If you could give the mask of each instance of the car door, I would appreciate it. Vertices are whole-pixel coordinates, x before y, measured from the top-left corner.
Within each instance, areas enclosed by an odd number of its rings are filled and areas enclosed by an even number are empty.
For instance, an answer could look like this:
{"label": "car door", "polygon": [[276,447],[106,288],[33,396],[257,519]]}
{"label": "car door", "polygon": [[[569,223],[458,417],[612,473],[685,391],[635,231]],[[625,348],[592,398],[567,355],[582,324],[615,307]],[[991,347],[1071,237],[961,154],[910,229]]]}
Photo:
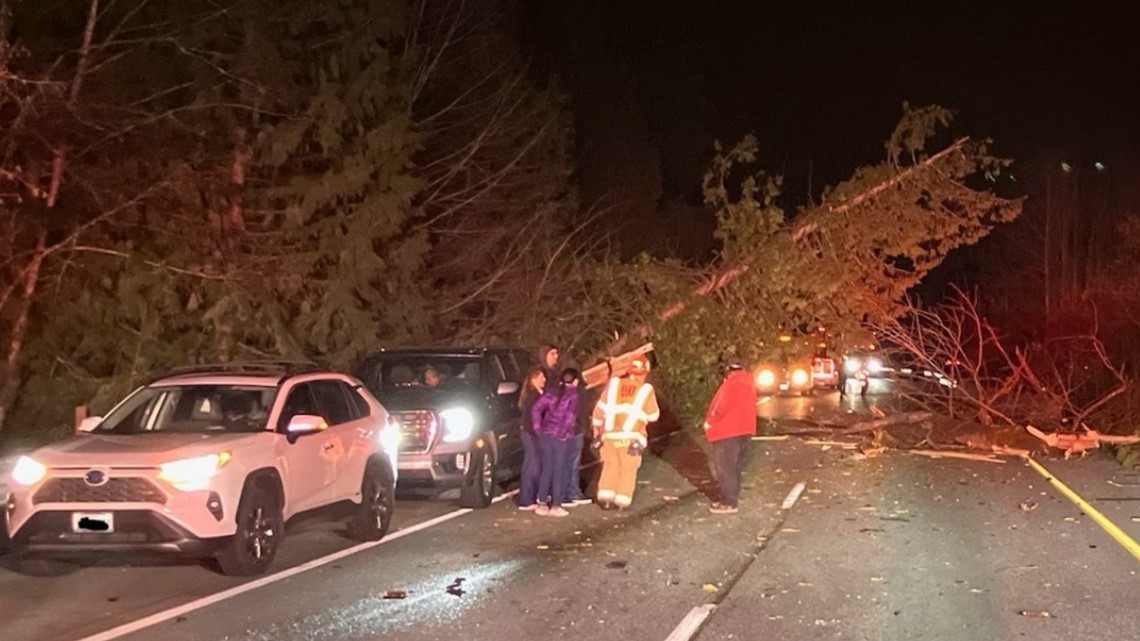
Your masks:
{"label": "car door", "polygon": [[[336,447],[333,434],[327,429],[320,432],[299,436],[291,443],[285,441],[282,458],[283,483],[286,490],[286,517],[314,508],[325,503],[330,493],[330,487],[335,475],[335,464],[330,455]],[[316,415],[329,420],[318,407],[311,383],[301,383],[293,387],[289,392],[280,414],[277,429],[287,439],[286,429],[291,418],[298,415]]]}
{"label": "car door", "polygon": [[364,477],[364,470],[370,456],[380,449],[380,438],[384,417],[373,414],[372,408],[348,382],[337,379],[316,382],[314,388],[317,393],[317,404],[329,404],[328,413],[334,417],[331,429],[336,440],[336,477],[333,482],[332,501],[343,501],[357,496],[360,492],[360,482]]}
{"label": "car door", "polygon": [[315,380],[311,384],[318,409],[329,424],[330,444],[324,455],[331,466],[331,475],[328,480],[328,492],[325,498],[326,502],[333,502],[354,497],[359,490],[363,466],[357,471],[354,458],[360,455],[361,450],[357,432],[358,428],[368,429],[367,421],[356,416],[356,412],[345,392],[345,385],[338,379]]}
{"label": "car door", "polygon": [[499,455],[502,462],[521,469],[522,446],[521,435],[521,417],[518,407],[519,391],[508,394],[497,394],[497,390],[501,382],[519,383],[522,377],[517,364],[509,351],[497,351],[490,356],[498,366],[489,368],[491,387],[493,412],[497,435],[499,439]]}

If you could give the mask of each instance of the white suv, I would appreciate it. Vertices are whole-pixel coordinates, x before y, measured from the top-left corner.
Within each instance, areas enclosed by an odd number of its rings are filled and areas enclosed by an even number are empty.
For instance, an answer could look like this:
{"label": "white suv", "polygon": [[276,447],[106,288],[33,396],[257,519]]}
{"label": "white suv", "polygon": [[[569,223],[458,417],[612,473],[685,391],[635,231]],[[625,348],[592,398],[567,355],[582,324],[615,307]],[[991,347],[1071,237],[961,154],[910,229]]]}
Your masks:
{"label": "white suv", "polygon": [[360,540],[378,540],[388,531],[393,513],[399,431],[382,405],[354,378],[330,371],[296,370],[275,363],[198,367],[163,377],[135,391],[104,416],[85,420],[77,437],[45,447],[19,459],[12,470],[6,504],[8,532],[15,550],[25,562],[114,552],[178,554],[195,557],[214,557],[224,574],[251,575],[265,572],[276,555],[286,519],[320,508],[344,507],[347,513],[329,509],[330,516],[349,517],[349,534]]}

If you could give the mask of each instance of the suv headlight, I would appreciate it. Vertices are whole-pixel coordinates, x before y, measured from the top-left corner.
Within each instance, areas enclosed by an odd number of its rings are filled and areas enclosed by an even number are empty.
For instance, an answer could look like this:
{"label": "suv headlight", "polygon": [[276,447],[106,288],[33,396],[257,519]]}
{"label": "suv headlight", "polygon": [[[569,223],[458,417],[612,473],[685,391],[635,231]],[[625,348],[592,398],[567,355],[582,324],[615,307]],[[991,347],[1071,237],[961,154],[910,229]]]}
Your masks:
{"label": "suv headlight", "polygon": [[443,441],[448,442],[461,442],[470,438],[474,430],[474,416],[471,411],[465,408],[452,408],[441,411],[440,415],[443,425]]}
{"label": "suv headlight", "polygon": [[394,453],[398,451],[402,435],[399,422],[392,417],[390,415],[384,427],[380,430],[379,439],[384,450],[390,453]]}
{"label": "suv headlight", "polygon": [[179,460],[159,465],[159,478],[177,489],[187,491],[206,489],[209,481],[232,457],[230,452],[219,453]]}
{"label": "suv headlight", "polygon": [[11,472],[11,479],[15,484],[27,486],[34,485],[43,479],[47,473],[47,467],[31,458],[27,456],[20,456]]}
{"label": "suv headlight", "polygon": [[806,385],[809,381],[810,377],[807,371],[803,369],[795,369],[791,374],[792,383],[798,386]]}

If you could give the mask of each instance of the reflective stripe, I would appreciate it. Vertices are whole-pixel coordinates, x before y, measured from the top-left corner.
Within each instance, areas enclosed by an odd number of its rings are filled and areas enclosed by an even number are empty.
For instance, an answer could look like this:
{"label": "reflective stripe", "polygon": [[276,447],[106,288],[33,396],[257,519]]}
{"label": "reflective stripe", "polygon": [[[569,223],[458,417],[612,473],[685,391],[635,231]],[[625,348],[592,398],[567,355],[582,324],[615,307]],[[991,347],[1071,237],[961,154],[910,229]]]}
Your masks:
{"label": "reflective stripe", "polygon": [[610,379],[607,391],[605,409],[604,408],[605,418],[605,431],[609,432],[613,430],[616,411],[610,408],[617,404],[617,394],[620,380],[615,377]]}
{"label": "reflective stripe", "polygon": [[631,432],[634,425],[640,417],[646,420],[652,420],[644,409],[644,405],[653,389],[648,383],[644,383],[638,391],[631,405],[631,410],[627,415],[622,430],[624,432]]}
{"label": "reflective stripe", "polygon": [[626,507],[630,506],[632,502],[632,497],[625,495],[619,494],[615,496],[614,501],[618,505]]}
{"label": "reflective stripe", "polygon": [[597,499],[604,500],[613,499],[617,493],[613,490],[603,489],[599,489],[597,493]]}
{"label": "reflective stripe", "polygon": [[639,432],[633,431],[635,432],[609,432],[603,435],[603,440],[613,440],[617,441],[630,440],[638,441],[643,447],[647,447],[647,440],[645,436]]}

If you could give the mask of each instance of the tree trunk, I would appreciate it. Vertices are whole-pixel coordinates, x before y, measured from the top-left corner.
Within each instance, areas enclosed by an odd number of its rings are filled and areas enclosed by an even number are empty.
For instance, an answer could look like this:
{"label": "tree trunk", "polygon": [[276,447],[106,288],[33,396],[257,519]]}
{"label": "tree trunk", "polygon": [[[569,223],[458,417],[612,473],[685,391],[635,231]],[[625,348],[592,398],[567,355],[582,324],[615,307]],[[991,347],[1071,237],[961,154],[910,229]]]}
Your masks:
{"label": "tree trunk", "polygon": [[25,272],[23,286],[16,304],[14,319],[11,331],[8,338],[7,352],[0,375],[0,432],[4,429],[6,417],[14,400],[21,381],[19,367],[20,358],[27,333],[33,297],[37,289],[42,265],[46,254],[46,231],[41,229],[37,239],[36,248]]}

